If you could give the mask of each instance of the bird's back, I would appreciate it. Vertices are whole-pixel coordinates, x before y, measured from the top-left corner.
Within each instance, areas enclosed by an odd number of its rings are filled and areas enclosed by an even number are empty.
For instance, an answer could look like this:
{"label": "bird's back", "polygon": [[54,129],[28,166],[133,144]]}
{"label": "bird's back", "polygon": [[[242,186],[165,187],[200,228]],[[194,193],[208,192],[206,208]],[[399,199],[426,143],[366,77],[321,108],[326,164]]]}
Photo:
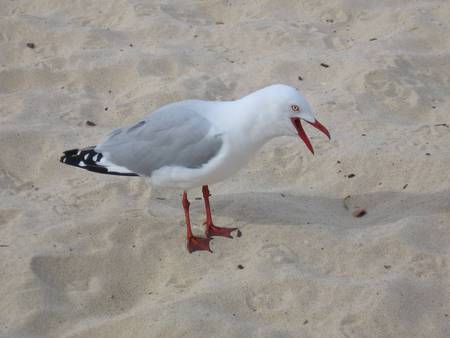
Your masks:
{"label": "bird's back", "polygon": [[202,101],[184,101],[163,107],[145,117],[133,125],[116,129],[101,143],[94,150],[100,152],[110,161],[117,165],[125,167],[132,171],[150,177],[153,171],[165,166],[182,166],[188,168],[197,168],[208,162],[219,150],[222,145],[222,140],[219,134],[212,132],[213,125],[193,108],[200,105]]}

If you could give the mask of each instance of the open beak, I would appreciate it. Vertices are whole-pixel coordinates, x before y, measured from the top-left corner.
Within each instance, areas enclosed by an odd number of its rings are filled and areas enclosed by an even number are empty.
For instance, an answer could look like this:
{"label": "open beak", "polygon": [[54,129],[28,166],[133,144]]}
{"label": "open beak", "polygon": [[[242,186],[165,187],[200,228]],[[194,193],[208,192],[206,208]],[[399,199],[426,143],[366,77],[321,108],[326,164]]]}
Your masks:
{"label": "open beak", "polygon": [[[302,139],[312,154],[314,154],[314,150],[308,137],[304,130],[299,117],[292,117],[291,120],[292,123],[296,129],[300,138]],[[323,133],[330,139],[331,139],[330,133],[329,132],[326,127],[325,127],[317,120],[313,122],[305,121],[310,124]]]}

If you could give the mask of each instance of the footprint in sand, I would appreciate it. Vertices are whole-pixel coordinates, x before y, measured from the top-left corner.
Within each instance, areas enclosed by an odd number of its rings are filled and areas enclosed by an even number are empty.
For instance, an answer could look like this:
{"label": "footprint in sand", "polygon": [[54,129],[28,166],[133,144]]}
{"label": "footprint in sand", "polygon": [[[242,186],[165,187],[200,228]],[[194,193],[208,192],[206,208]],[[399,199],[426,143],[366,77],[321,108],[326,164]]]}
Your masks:
{"label": "footprint in sand", "polygon": [[274,288],[270,285],[253,290],[250,294],[245,297],[245,301],[248,308],[254,312],[259,311],[263,312],[267,311],[271,312],[280,308],[284,305],[285,301],[283,295],[287,292],[281,291],[283,290],[278,288]]}
{"label": "footprint in sand", "polygon": [[281,244],[282,245],[276,244],[267,244],[261,247],[258,251],[258,255],[264,260],[268,260],[276,264],[292,264],[298,261],[298,257],[293,250],[285,245]]}
{"label": "footprint in sand", "polygon": [[402,125],[420,122],[427,122],[433,112],[432,106],[438,100],[445,95],[442,90],[445,85],[445,75],[437,73],[420,71],[423,69],[432,69],[433,60],[418,57],[413,59],[406,59],[398,56],[391,64],[385,68],[373,70],[364,74],[362,80],[356,78],[350,89],[361,93],[355,97],[358,110],[372,115],[372,117],[393,123],[397,123]]}
{"label": "footprint in sand", "polygon": [[17,209],[0,209],[0,226],[13,222],[15,219],[23,213],[21,210]]}

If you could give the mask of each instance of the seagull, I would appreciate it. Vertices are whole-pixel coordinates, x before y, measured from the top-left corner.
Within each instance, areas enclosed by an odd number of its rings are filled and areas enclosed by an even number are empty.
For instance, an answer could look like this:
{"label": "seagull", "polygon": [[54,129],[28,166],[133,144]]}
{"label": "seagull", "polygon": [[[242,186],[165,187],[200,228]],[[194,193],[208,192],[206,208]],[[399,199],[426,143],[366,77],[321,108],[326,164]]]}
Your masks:
{"label": "seagull", "polygon": [[[237,172],[267,142],[276,137],[289,135],[294,136],[298,135],[313,155],[314,149],[302,125],[302,121],[313,126],[331,139],[329,131],[315,117],[309,104],[300,91],[288,85],[276,84],[261,89],[234,101],[219,101],[187,100],[168,104],[147,115],[134,124],[113,130],[99,145],[78,149],[67,150],[60,159],[62,163],[102,174],[146,177],[152,185],[179,189],[183,191],[182,197],[187,233],[187,250],[191,253],[195,251],[210,251],[210,241],[212,237],[217,236],[232,238],[231,234],[238,228],[218,227],[213,223],[209,199],[211,195],[208,186],[225,179]],[[190,204],[186,191],[197,187],[202,187],[206,218],[205,223],[205,237],[194,236],[191,227],[189,208]]]}

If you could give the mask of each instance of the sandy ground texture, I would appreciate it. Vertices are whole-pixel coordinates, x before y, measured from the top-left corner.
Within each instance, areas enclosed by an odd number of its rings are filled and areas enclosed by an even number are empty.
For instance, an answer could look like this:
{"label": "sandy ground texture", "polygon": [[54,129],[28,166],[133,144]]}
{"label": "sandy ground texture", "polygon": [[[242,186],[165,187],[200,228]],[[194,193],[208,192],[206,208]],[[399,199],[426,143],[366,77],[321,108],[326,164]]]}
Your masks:
{"label": "sandy ground texture", "polygon": [[[263,0],[259,1],[123,1],[2,0],[0,8],[0,337],[450,337],[450,24],[450,3],[446,1]],[[62,150],[95,144],[111,129],[131,122],[165,103],[190,98],[230,100],[272,83],[292,84],[304,91],[322,122],[332,131],[332,142],[307,127],[317,154],[313,157],[298,138],[280,138],[269,142],[245,168],[229,180],[210,186],[216,225],[236,225],[242,230],[242,238],[213,240],[213,254],[186,251],[180,191],[149,188],[143,179],[100,175],[62,165],[58,161]],[[202,231],[203,210],[200,189],[190,192],[195,230]],[[351,214],[360,207],[368,213],[359,219]]]}

